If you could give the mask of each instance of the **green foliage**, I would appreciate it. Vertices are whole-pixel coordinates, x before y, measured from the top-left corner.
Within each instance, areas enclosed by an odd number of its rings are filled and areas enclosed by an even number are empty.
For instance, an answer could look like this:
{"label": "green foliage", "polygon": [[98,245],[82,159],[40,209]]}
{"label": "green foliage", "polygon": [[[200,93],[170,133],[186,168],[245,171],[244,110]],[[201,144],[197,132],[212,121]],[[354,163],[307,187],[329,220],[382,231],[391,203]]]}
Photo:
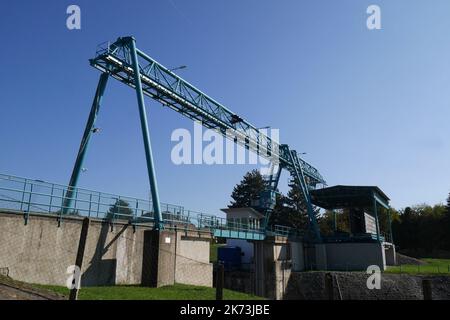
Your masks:
{"label": "green foliage", "polygon": [[349,213],[345,210],[335,210],[335,214],[332,210],[326,210],[324,214],[319,217],[318,221],[321,232],[321,234],[326,235],[330,235],[334,234],[334,215],[336,215],[336,227],[338,233],[350,233],[349,220]]}
{"label": "green foliage", "polygon": [[230,208],[249,207],[251,206],[251,201],[258,198],[261,192],[265,190],[266,184],[260,172],[255,169],[245,174],[243,180],[237,185],[234,188],[231,196],[232,200],[229,206]]}
{"label": "green foliage", "polygon": [[450,192],[449,195],[447,199],[447,204],[446,208],[447,210],[447,214],[450,215]]}
{"label": "green foliage", "polygon": [[433,206],[424,204],[412,206],[399,211],[397,219],[393,221],[392,226],[395,243],[403,250],[407,250],[409,253],[417,256],[422,255],[429,255],[439,250],[450,250],[449,231],[449,222],[448,207],[440,204]]}
{"label": "green foliage", "polygon": [[443,221],[443,228],[447,231],[444,236],[444,247],[448,250],[450,250],[450,192],[449,195],[447,199],[447,204],[445,210]]}
{"label": "green foliage", "polygon": [[[276,225],[281,225],[290,227],[301,230],[304,230],[308,228],[308,219],[306,203],[303,195],[300,189],[295,182],[292,182],[287,195],[277,194],[276,204],[269,221],[269,226]],[[258,198],[261,192],[267,188],[267,185],[264,179],[258,170],[254,170],[245,174],[244,178],[239,184],[234,187],[231,197],[232,197],[232,201],[229,207],[251,207],[251,201]],[[318,209],[315,214],[318,216]]]}
{"label": "green foliage", "polygon": [[[299,230],[304,230],[308,229],[309,225],[309,221],[307,211],[307,206],[305,201],[304,196],[300,189],[295,182],[289,184],[290,188],[286,196],[281,194],[277,195],[277,202],[274,210],[271,216],[269,221],[269,225],[282,225],[290,227]],[[318,212],[315,213],[318,215]]]}
{"label": "green foliage", "polygon": [[[82,216],[79,211],[80,210],[76,210],[70,209],[72,210],[67,210],[69,211],[65,214],[72,216]],[[52,213],[54,214],[59,216],[59,214],[60,216],[62,212],[61,208],[60,210],[58,210]]]}
{"label": "green foliage", "polygon": [[126,201],[121,199],[117,199],[115,203],[110,207],[108,211],[107,216],[108,219],[113,218],[114,215],[116,220],[117,219],[128,219],[127,215],[128,216],[132,216],[133,215],[133,211],[130,207],[129,203]]}

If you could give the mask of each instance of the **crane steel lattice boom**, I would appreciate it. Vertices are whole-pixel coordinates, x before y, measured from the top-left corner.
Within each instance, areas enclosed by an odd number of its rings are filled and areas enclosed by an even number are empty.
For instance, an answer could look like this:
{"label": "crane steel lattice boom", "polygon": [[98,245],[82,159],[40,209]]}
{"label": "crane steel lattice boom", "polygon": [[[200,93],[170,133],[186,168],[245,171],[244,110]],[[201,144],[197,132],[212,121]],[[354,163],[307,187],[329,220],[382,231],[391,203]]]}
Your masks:
{"label": "crane steel lattice boom", "polygon": [[[218,131],[226,137],[231,138],[237,143],[243,145],[248,149],[278,164],[289,171],[300,186],[308,204],[308,213],[316,234],[320,239],[309,197],[309,190],[320,184],[326,185],[325,181],[317,169],[302,159],[298,157],[295,151],[289,149],[288,145],[281,145],[263,133],[254,126],[177,75],[172,71],[165,67],[136,47],[134,37],[120,37],[113,43],[106,43],[97,50],[95,58],[90,60],[91,65],[102,72],[102,77],[106,74],[137,90],[140,109],[146,111],[140,95],[146,95],[167,106],[193,120],[201,122],[203,126]],[[275,178],[270,178],[276,182],[271,184],[270,188],[276,190],[281,170],[277,170]],[[142,113],[141,120],[144,137],[148,136],[147,124],[142,122]],[[152,160],[147,159],[149,170],[149,175],[151,179]],[[152,189],[156,189],[156,180],[150,179]],[[79,172],[76,163],[72,177],[77,177],[76,168]],[[71,178],[70,186],[75,188],[76,178],[74,185]],[[271,209],[267,209],[266,222]],[[94,124],[88,122],[87,129]],[[151,159],[151,148],[149,153]],[[78,167],[82,166],[78,162]]]}
{"label": "crane steel lattice boom", "polygon": [[[242,137],[237,141],[245,141],[250,150],[257,152],[263,156],[278,158],[282,165],[292,165],[288,154],[280,150],[278,143],[274,141],[261,132],[254,126],[207,95],[138,49],[136,49],[138,57],[143,89],[144,94],[156,100],[182,114],[194,120],[201,121],[205,127],[217,130],[225,134],[227,129],[235,133],[237,137]],[[127,45],[127,38],[120,38],[116,41],[97,51],[96,58],[90,60],[91,65],[103,72],[107,72],[113,77],[135,89],[133,66],[132,68],[130,49]],[[311,179],[311,184],[325,184],[325,181],[317,169],[302,159],[299,158],[304,174]]]}

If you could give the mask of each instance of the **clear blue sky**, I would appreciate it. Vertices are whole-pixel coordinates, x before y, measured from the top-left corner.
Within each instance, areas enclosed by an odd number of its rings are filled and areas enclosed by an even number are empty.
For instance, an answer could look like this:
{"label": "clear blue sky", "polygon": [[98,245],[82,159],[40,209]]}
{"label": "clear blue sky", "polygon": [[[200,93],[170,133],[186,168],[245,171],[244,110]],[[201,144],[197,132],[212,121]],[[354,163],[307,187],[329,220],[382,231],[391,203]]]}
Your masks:
{"label": "clear blue sky", "polygon": [[[97,44],[124,35],[135,35],[140,48],[166,66],[188,65],[180,75],[260,128],[267,125],[280,129],[281,141],[302,152],[307,152],[305,159],[319,168],[329,184],[377,185],[391,197],[393,206],[398,208],[423,202],[432,204],[444,201],[450,189],[450,25],[448,0],[387,1],[375,0],[319,1],[195,0],[111,1],[0,1],[1,65],[0,90],[0,172],[67,184],[94,93],[99,73],[87,63],[94,55]],[[102,133],[93,137],[79,184],[83,187],[138,197],[148,197],[149,189],[135,93],[113,79],[109,84],[98,121]],[[161,201],[182,204],[191,209],[214,213],[228,204],[230,191],[251,166],[174,166],[170,159],[172,130],[182,127],[192,129],[192,122],[147,98],[148,116],[156,164]],[[366,27],[366,7],[377,3],[382,9],[382,31],[369,31]],[[82,11],[82,30],[70,32],[66,27],[66,9],[69,4],[78,4]],[[281,183],[286,184],[288,176],[283,176]]]}

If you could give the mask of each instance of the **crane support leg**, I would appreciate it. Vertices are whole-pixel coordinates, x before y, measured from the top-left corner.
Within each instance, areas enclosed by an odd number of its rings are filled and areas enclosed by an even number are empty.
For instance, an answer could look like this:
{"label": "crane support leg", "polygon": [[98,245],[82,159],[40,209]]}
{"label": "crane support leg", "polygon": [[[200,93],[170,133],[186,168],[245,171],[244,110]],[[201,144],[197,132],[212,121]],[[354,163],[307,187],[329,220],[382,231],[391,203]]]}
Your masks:
{"label": "crane support leg", "polygon": [[92,104],[91,109],[86,125],[77,156],[72,173],[70,180],[68,189],[66,192],[62,213],[67,214],[72,205],[73,199],[73,194],[77,184],[79,176],[87,150],[91,135],[93,131],[95,123],[100,107],[103,96],[107,83],[109,77],[108,73],[102,73],[99,80],[94,99]]}
{"label": "crane support leg", "polygon": [[293,166],[291,173],[299,185],[305,198],[305,200],[307,207],[307,211],[309,219],[310,224],[309,224],[313,231],[317,241],[321,242],[322,241],[320,232],[312,204],[308,186],[306,183],[302,168],[298,159],[296,152],[292,150],[288,152],[291,159]]}
{"label": "crane support leg", "polygon": [[134,74],[135,86],[140,116],[141,126],[143,136],[148,173],[151,190],[153,208],[154,212],[154,217],[155,223],[154,227],[157,231],[163,228],[163,220],[161,212],[160,205],[157,183],[152,152],[150,137],[149,132],[143,93],[141,80],[141,76],[136,48],[135,39],[129,36],[128,41]]}
{"label": "crane support leg", "polygon": [[[266,182],[267,182],[267,188],[269,191],[276,192],[278,187],[279,182],[282,170],[281,164],[278,163],[276,164],[272,162],[271,165],[271,171]],[[266,208],[265,212],[264,213],[265,216],[263,222],[263,229],[265,230],[268,228],[269,224],[270,217],[273,211],[273,208]]]}

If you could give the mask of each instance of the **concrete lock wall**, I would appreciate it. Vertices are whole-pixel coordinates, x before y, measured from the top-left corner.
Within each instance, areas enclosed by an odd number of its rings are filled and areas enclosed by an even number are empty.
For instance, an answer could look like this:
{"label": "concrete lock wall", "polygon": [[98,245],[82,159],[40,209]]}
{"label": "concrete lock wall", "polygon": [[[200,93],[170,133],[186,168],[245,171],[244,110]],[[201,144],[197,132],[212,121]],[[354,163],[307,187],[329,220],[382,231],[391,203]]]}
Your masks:
{"label": "concrete lock wall", "polygon": [[81,227],[81,223],[68,221],[58,229],[56,219],[52,219],[51,223],[48,219],[37,218],[30,218],[28,225],[24,225],[24,219],[22,215],[8,214],[0,214],[0,268],[8,268],[8,275],[15,279],[31,283],[51,284],[64,285],[68,276],[66,273],[67,267],[75,263],[77,249],[75,245],[68,250],[67,243],[73,243],[78,244]]}
{"label": "concrete lock wall", "polygon": [[316,270],[327,270],[328,264],[328,250],[327,245],[323,244],[316,244],[315,247],[315,260],[313,264],[314,265]]}
{"label": "concrete lock wall", "polygon": [[305,258],[304,246],[302,242],[291,242],[291,246],[292,264],[292,271],[303,271],[306,269]]}
{"label": "concrete lock wall", "polygon": [[[329,243],[325,245],[326,247],[326,256],[328,269],[333,270],[366,270],[369,265],[378,265],[382,271],[386,269],[386,264],[385,251],[382,243]],[[320,270],[326,270],[325,268]]]}
{"label": "concrete lock wall", "polygon": [[292,265],[291,246],[286,237],[272,237],[262,241],[255,242],[254,248],[255,252],[255,284],[256,294],[262,296],[272,299],[282,299],[284,295],[290,277]]}
{"label": "concrete lock wall", "polygon": [[[7,213],[0,213],[0,268],[7,268],[9,276],[14,279],[30,283],[58,285],[65,286],[68,276],[67,267],[75,264],[83,217],[64,217],[59,228],[55,216],[30,215],[28,224],[24,226],[24,219],[22,214]],[[141,284],[143,280],[144,233],[151,229],[147,227],[133,227],[125,223],[115,223],[111,231],[111,224],[98,220],[91,220],[87,237],[82,269],[81,286],[92,286],[122,284]],[[175,281],[181,283],[212,286],[212,266],[209,262],[209,234],[198,237],[192,237],[187,240],[182,238],[182,232],[173,232],[173,238],[170,244],[165,244],[164,240],[167,235],[161,234],[159,265],[161,283],[169,284]],[[173,260],[169,269],[165,264]]]}
{"label": "concrete lock wall", "polygon": [[187,236],[180,231],[177,235],[176,261],[175,282],[180,283],[212,287],[213,283],[213,265],[209,262],[210,258],[210,238]]}

